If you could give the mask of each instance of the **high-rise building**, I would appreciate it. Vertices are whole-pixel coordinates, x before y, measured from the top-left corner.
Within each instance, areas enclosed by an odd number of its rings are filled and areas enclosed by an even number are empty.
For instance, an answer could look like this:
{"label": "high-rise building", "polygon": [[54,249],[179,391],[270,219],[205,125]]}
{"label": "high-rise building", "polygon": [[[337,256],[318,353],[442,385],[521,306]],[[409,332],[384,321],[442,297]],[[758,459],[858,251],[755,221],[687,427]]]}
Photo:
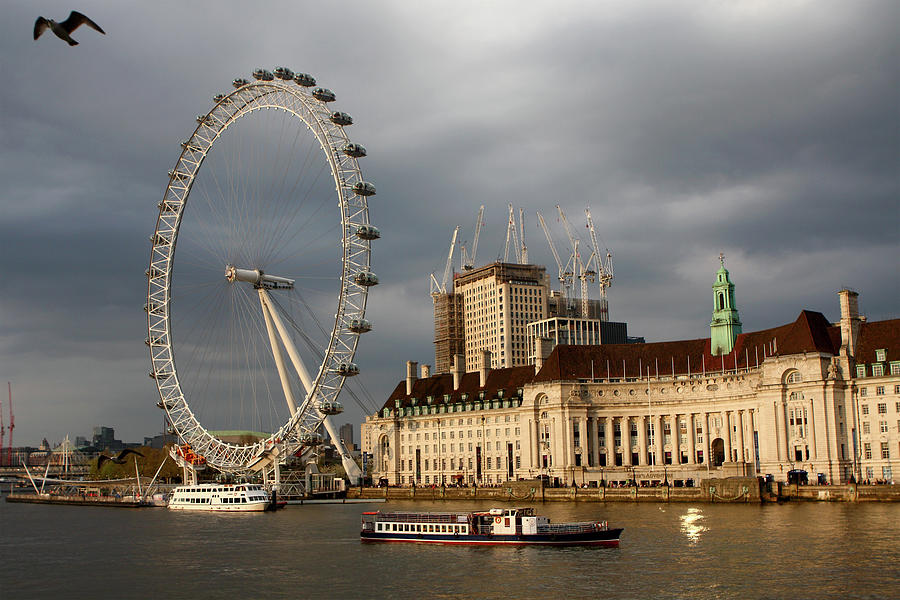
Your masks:
{"label": "high-rise building", "polygon": [[462,310],[465,342],[464,349],[466,371],[477,371],[480,352],[484,350],[491,351],[493,368],[520,366],[529,364],[527,333],[525,328],[528,323],[546,318],[548,314],[549,280],[544,266],[496,262],[462,274],[454,280],[454,291],[462,300]]}
{"label": "high-rise building", "polygon": [[343,441],[345,446],[348,450],[354,450],[354,427],[352,423],[344,423],[340,428],[339,433],[340,437]]}

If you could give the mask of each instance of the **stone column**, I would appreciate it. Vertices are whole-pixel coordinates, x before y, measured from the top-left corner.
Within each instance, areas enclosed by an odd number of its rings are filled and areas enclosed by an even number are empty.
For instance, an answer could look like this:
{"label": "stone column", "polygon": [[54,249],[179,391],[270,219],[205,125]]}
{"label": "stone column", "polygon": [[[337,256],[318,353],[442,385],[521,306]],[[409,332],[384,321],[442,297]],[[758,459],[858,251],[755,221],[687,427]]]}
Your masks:
{"label": "stone column", "polygon": [[647,427],[645,417],[641,416],[642,417],[636,417],[638,426],[639,465],[648,465]]}
{"label": "stone column", "polygon": [[656,416],[655,418],[656,440],[656,451],[657,467],[665,464],[664,456],[664,418],[661,416]]}
{"label": "stone column", "polygon": [[813,403],[810,399],[809,403],[807,427],[809,431],[807,436],[809,440],[810,448],[810,460],[814,460],[817,459],[816,445],[815,408]]}
{"label": "stone column", "polygon": [[607,467],[615,467],[615,454],[614,431],[614,421],[612,417],[604,417],[605,425],[605,439],[607,459]]}
{"label": "stone column", "polygon": [[623,466],[632,466],[631,453],[631,438],[630,417],[625,416],[620,420],[622,433],[623,461]]}
{"label": "stone column", "polygon": [[724,438],[723,436],[725,455],[725,462],[733,462],[732,457],[731,427],[729,416],[731,412],[727,411],[722,411],[721,414],[723,420]]}
{"label": "stone column", "polygon": [[781,433],[785,450],[785,457],[788,462],[792,462],[795,458],[790,445],[790,434],[791,436],[787,404],[782,402],[780,413],[781,413],[783,426],[781,430]]}
{"label": "stone column", "polygon": [[711,467],[711,434],[709,412],[703,414],[704,432],[704,456],[705,462],[708,467]]}
{"label": "stone column", "polygon": [[581,462],[582,466],[587,466],[590,461],[590,454],[589,454],[591,446],[588,442],[589,436],[588,420],[587,417],[579,417],[578,422],[579,420],[580,445],[581,449]]}
{"label": "stone column", "polygon": [[746,457],[744,439],[744,433],[743,429],[744,425],[743,420],[743,410],[739,410],[736,412],[737,424],[738,462],[746,462]]}
{"label": "stone column", "polygon": [[680,465],[680,427],[677,413],[671,416],[673,424],[672,425],[672,461],[673,465]]}
{"label": "stone column", "polygon": [[598,419],[595,417],[588,417],[588,426],[590,438],[590,443],[589,445],[591,450],[590,459],[590,464],[593,468],[599,466],[599,450],[598,446],[599,440],[597,429],[598,423]]}
{"label": "stone column", "polygon": [[533,437],[533,442],[531,450],[532,460],[532,468],[537,469],[541,469],[541,457],[542,451],[540,433],[540,425],[539,421],[532,421],[530,429],[531,429]]}
{"label": "stone column", "polygon": [[688,440],[688,465],[696,465],[696,441],[694,429],[694,413],[690,413],[686,415],[687,422]]}

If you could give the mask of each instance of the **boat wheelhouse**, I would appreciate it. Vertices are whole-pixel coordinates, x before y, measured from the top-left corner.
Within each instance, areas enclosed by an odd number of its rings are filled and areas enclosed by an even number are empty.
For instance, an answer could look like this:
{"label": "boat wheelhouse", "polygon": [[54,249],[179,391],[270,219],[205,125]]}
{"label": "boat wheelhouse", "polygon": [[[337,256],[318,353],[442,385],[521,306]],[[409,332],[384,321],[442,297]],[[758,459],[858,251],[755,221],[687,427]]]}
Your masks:
{"label": "boat wheelhouse", "polygon": [[271,510],[276,507],[263,486],[258,484],[233,484],[202,483],[198,484],[178,486],[174,491],[167,506],[173,510],[196,511],[252,512]]}
{"label": "boat wheelhouse", "polygon": [[521,508],[505,509],[495,508],[488,511],[464,513],[434,512],[423,513],[411,512],[367,512],[362,515],[361,537],[362,541],[384,541],[459,544],[496,545],[500,544],[521,545],[589,545],[618,546],[622,528],[610,529],[606,521],[593,521],[552,524],[548,517],[535,515],[533,508]]}

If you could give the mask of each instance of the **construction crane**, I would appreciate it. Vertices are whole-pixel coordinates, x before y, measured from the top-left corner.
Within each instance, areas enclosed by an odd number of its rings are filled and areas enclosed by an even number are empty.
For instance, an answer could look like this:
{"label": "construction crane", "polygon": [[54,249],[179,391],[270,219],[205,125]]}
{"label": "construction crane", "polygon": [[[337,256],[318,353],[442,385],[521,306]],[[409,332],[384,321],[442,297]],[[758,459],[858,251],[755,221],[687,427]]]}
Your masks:
{"label": "construction crane", "polygon": [[460,227],[458,225],[454,230],[452,237],[448,254],[442,278],[440,282],[435,278],[434,273],[431,273],[430,277],[431,283],[431,294],[446,294],[452,267],[453,254]]}
{"label": "construction crane", "polygon": [[525,231],[524,208],[519,208],[519,222],[521,247],[520,252],[520,264],[528,264],[528,252],[525,239]]}
{"label": "construction crane", "polygon": [[577,276],[580,282],[581,294],[581,318],[588,318],[589,314],[589,304],[588,282],[595,281],[596,272],[592,269],[591,264],[592,260],[590,257],[586,262],[582,259],[579,250],[580,241],[573,231],[560,205],[556,205],[560,219],[561,220],[572,247],[572,256],[570,260],[573,271]]}
{"label": "construction crane", "polygon": [[605,255],[605,259],[602,257],[592,217],[589,208],[585,208],[585,212],[592,245],[592,257],[596,270],[600,291],[600,319],[604,321],[609,321],[607,291],[610,286],[613,278],[613,270],[611,254],[607,249]]}
{"label": "construction crane", "polygon": [[461,262],[462,270],[466,271],[470,271],[474,269],[479,238],[483,222],[484,205],[481,205],[477,216],[474,236],[472,246],[471,255],[468,254],[464,243],[461,247]]}
{"label": "construction crane", "polygon": [[541,227],[544,232],[546,238],[552,254],[556,262],[558,269],[558,279],[560,283],[560,292],[565,304],[569,295],[569,291],[572,281],[573,272],[566,269],[563,265],[557,251],[548,227],[541,213],[538,210],[536,213]]}
{"label": "construction crane", "polygon": [[[7,458],[6,462],[7,466],[12,466],[12,454],[13,432],[15,426],[11,393],[11,383],[8,381],[9,401],[9,408],[10,422],[8,427],[7,454]],[[2,452],[2,447],[0,447],[0,452]]]}

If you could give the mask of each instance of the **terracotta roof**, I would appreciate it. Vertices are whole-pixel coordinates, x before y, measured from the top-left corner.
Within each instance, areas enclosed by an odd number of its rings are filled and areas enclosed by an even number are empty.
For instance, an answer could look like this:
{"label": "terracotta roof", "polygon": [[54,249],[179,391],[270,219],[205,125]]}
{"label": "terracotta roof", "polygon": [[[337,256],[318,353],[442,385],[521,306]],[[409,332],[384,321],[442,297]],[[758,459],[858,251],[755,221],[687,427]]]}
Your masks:
{"label": "terracotta roof", "polygon": [[900,319],[863,323],[860,325],[859,340],[856,352],[856,363],[872,363],[876,362],[875,350],[886,349],[886,361],[900,361]]}
{"label": "terracotta roof", "polygon": [[743,368],[761,363],[766,356],[816,352],[837,354],[840,347],[840,328],[832,326],[821,313],[803,310],[793,323],[761,331],[740,334],[731,353],[723,357],[710,355],[710,338],[641,344],[616,344],[593,346],[556,346],[535,378],[535,382],[544,381],[601,378],[638,378],[647,376],[648,370],[651,376],[681,375],[720,371],[724,369]]}
{"label": "terracotta roof", "polygon": [[516,391],[534,378],[534,366],[529,366],[495,369],[489,371],[485,387],[480,387],[480,375],[478,371],[463,374],[458,390],[453,390],[453,374],[440,374],[424,379],[418,379],[414,382],[412,394],[406,394],[406,379],[401,380],[382,408],[395,408],[397,399],[401,402],[400,406],[406,407],[411,405],[411,398],[416,398],[418,406],[425,404],[428,396],[433,398],[432,404],[439,405],[445,403],[444,396],[450,394],[449,403],[460,402],[462,394],[468,394],[468,400],[477,400],[479,392],[485,391],[485,399],[497,398],[498,389],[504,390],[504,398],[510,398],[516,395]]}

